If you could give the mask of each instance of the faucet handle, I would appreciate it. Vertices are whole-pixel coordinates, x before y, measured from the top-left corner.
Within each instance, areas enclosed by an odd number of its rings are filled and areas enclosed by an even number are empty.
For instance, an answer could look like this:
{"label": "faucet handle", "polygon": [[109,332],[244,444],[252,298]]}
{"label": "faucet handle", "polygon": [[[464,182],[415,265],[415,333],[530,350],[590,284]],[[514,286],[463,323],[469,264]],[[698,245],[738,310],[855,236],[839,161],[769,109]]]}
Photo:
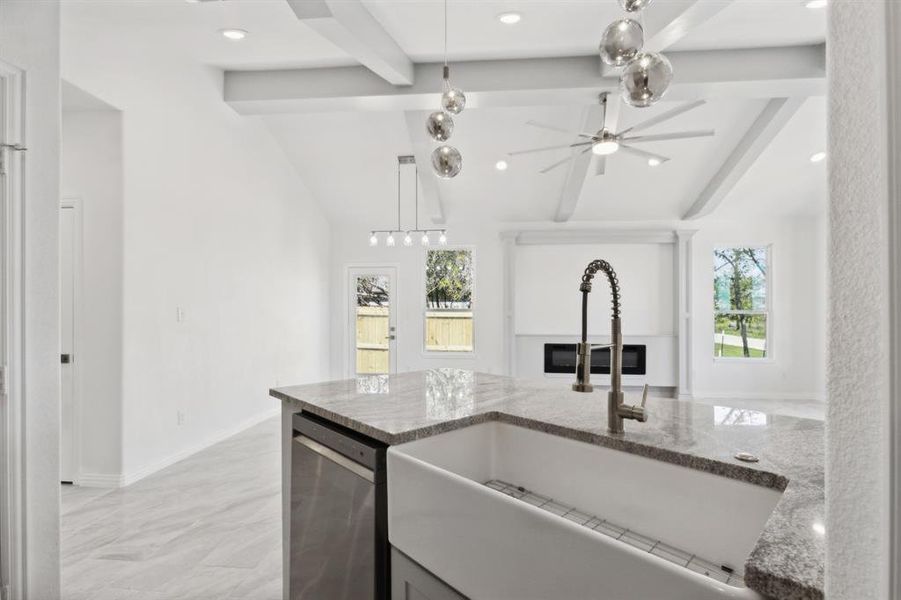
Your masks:
{"label": "faucet handle", "polygon": [[645,383],[643,391],[641,404],[637,406],[635,405],[626,405],[624,404],[620,406],[618,412],[621,417],[627,419],[632,419],[641,422],[647,421],[648,414],[646,409],[646,405],[649,386]]}

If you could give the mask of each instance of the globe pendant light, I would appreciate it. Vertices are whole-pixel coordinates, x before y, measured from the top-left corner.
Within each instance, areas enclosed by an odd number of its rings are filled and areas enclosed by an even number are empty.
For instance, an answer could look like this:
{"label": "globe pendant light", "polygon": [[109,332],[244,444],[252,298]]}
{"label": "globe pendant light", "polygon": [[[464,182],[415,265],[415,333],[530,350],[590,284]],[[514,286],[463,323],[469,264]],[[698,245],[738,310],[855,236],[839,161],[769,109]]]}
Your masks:
{"label": "globe pendant light", "polygon": [[449,66],[445,64],[444,68],[443,85],[443,91],[441,101],[442,108],[449,113],[458,114],[464,110],[466,103],[466,96],[462,91],[452,86],[449,79]]}
{"label": "globe pendant light", "polygon": [[[644,40],[643,28],[641,24],[641,11],[649,5],[652,0],[618,0],[622,9],[630,14],[638,14],[638,21],[628,16],[611,23],[603,32],[599,46],[599,53],[603,62],[614,67],[624,67],[620,77],[620,87],[622,96],[625,102],[634,107],[648,107],[659,101],[667,92],[673,77],[672,65],[666,57],[659,53],[642,51]],[[611,143],[608,148],[615,148]]]}
{"label": "globe pendant light", "polygon": [[640,11],[647,7],[651,2],[653,0],[620,0],[620,6],[626,11],[631,13]]}
{"label": "globe pendant light", "polygon": [[649,52],[649,53],[642,52],[626,65],[621,75],[620,83],[623,100],[630,105],[636,107],[648,107],[660,100],[665,94],[669,87],[673,77],[673,70],[670,62],[663,54]]}
{"label": "globe pendant light", "polygon": [[441,111],[437,111],[430,114],[427,120],[426,125],[427,132],[435,141],[444,142],[450,138],[453,132],[454,124],[452,117],[448,113]]}
{"label": "globe pendant light", "polygon": [[[466,105],[466,96],[460,89],[453,87],[450,81],[450,69],[448,64],[447,35],[448,22],[447,15],[447,0],[444,0],[444,49],[443,86],[440,104],[441,110],[430,114],[426,123],[427,132],[436,141],[444,143],[451,137],[454,127],[453,115],[461,114]],[[435,149],[431,156],[432,167],[438,176],[445,179],[449,179],[458,175],[462,168],[462,157],[459,151],[452,146],[445,144]]]}
{"label": "globe pendant light", "polygon": [[434,150],[431,156],[431,160],[433,168],[439,177],[447,179],[452,178],[459,174],[462,168],[462,157],[458,150],[452,146],[448,145],[442,145]]}
{"label": "globe pendant light", "polygon": [[634,58],[640,51],[643,45],[643,29],[637,21],[626,18],[611,23],[603,33],[599,47],[601,59],[607,64],[616,67],[623,66]]}

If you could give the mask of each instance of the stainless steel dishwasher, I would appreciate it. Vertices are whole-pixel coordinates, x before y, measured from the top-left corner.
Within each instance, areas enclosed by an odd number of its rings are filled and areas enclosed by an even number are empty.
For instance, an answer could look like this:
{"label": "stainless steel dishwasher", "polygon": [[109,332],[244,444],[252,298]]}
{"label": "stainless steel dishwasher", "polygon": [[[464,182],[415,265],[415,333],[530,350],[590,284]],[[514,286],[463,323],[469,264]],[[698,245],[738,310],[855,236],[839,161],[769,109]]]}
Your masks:
{"label": "stainless steel dishwasher", "polygon": [[387,501],[385,445],[307,413],[297,413],[293,418],[291,498],[290,579],[291,600],[387,600],[389,591],[390,558],[387,531]]}

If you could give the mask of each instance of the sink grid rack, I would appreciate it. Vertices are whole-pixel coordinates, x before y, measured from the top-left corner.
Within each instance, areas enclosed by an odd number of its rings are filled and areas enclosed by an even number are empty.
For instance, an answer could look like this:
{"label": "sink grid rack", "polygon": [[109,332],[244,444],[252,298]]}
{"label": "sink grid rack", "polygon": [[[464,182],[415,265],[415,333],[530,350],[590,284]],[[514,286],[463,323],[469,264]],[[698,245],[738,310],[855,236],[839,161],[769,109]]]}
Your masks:
{"label": "sink grid rack", "polygon": [[695,572],[731,586],[741,588],[746,588],[742,571],[723,565],[718,565],[698,557],[692,553],[681,550],[617,525],[606,520],[580,511],[573,507],[559,503],[550,498],[536,493],[517,485],[495,479],[484,483],[487,487],[598,532]]}

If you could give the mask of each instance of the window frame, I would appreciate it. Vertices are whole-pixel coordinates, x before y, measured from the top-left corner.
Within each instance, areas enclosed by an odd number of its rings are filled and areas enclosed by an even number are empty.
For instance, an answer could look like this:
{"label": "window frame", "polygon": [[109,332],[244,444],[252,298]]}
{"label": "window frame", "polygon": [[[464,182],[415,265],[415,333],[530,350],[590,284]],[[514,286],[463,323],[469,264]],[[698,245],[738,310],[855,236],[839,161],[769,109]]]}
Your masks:
{"label": "window frame", "polygon": [[773,313],[773,243],[726,243],[713,245],[710,256],[713,260],[711,266],[712,271],[711,288],[715,289],[715,251],[737,248],[761,248],[765,250],[767,267],[765,278],[766,294],[766,304],[763,310],[717,310],[715,300],[712,306],[711,316],[714,332],[716,336],[716,318],[718,314],[730,314],[763,315],[766,320],[766,357],[746,357],[742,356],[730,357],[713,355],[713,361],[727,363],[740,362],[750,364],[765,364],[774,362],[774,335],[775,331]]}
{"label": "window frame", "polygon": [[[439,246],[424,246],[420,255],[421,260],[419,267],[421,284],[420,289],[420,324],[421,328],[420,341],[421,355],[426,358],[477,359],[477,315],[476,308],[478,277],[478,267],[476,249],[474,245],[464,244],[450,244]],[[473,273],[471,290],[472,298],[472,350],[468,351],[453,352],[438,350],[429,350],[426,344],[427,322],[427,312],[429,312],[426,295],[427,287],[427,279],[426,270],[428,251],[465,250],[470,252],[471,256]]]}

